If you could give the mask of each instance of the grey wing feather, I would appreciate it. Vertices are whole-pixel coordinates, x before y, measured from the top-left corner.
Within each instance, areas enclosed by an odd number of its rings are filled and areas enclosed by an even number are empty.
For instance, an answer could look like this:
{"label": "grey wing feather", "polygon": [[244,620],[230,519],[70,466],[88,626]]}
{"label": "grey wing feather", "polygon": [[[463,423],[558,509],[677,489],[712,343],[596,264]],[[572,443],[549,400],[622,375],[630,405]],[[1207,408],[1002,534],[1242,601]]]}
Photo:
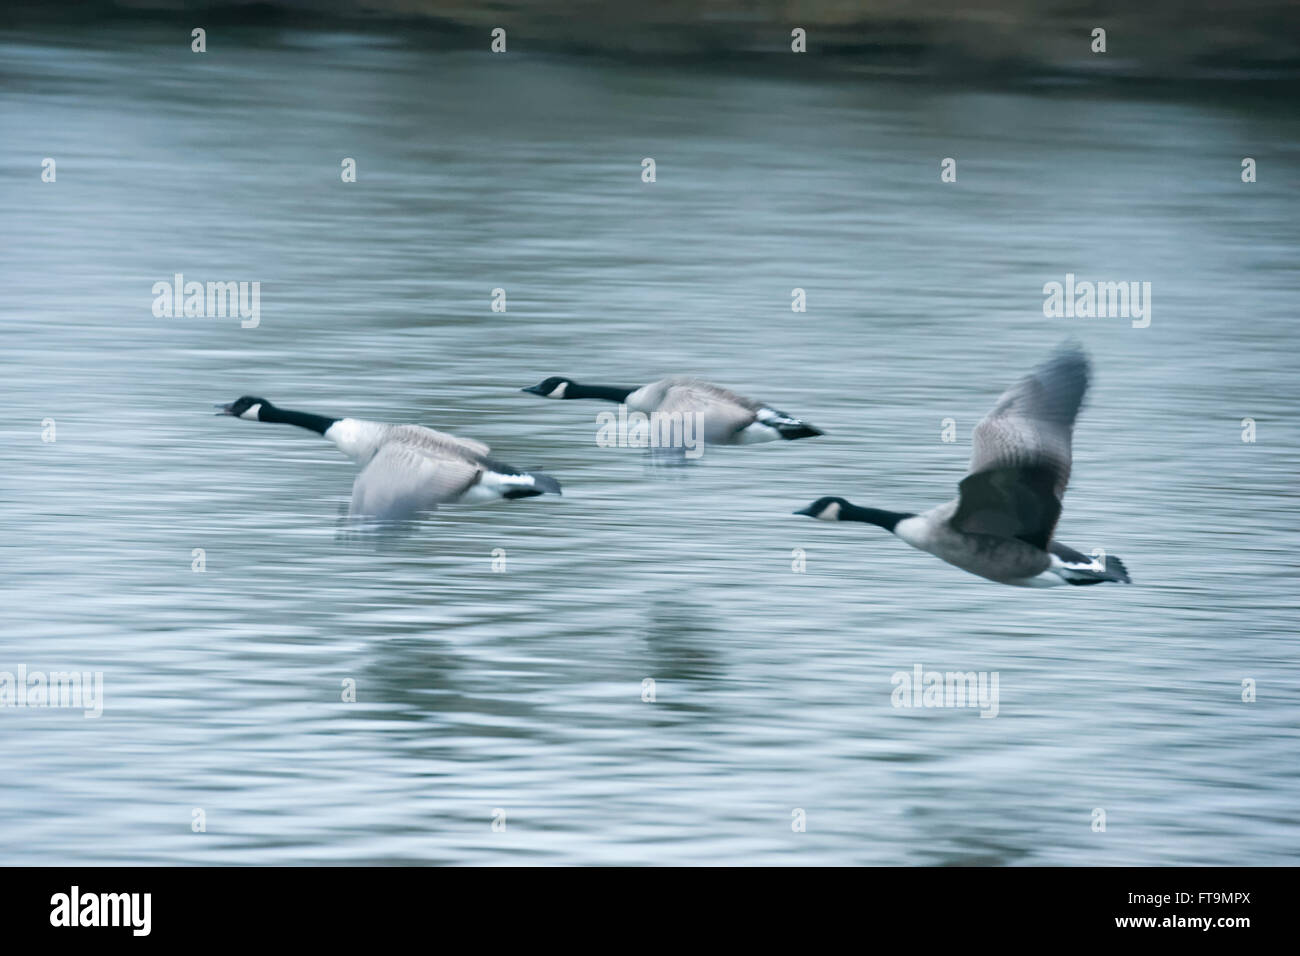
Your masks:
{"label": "grey wing feather", "polygon": [[444,452],[453,455],[463,454],[473,457],[487,456],[490,451],[489,445],[470,439],[464,438],[418,425],[398,425],[391,428],[387,439],[391,442],[400,442],[416,448],[421,448],[440,453]]}
{"label": "grey wing feather", "polygon": [[1051,469],[1030,466],[993,469],[969,475],[960,482],[958,506],[950,524],[962,533],[988,535],[1004,538],[1016,538],[1041,549],[1047,548],[1061,511],[1061,504],[1053,489],[1054,475]]}
{"label": "grey wing feather", "polygon": [[973,475],[994,469],[1031,467],[1051,469],[1057,499],[1063,498],[1070,474],[1072,430],[1089,382],[1089,363],[1079,346],[1071,344],[1060,349],[1032,373],[1019,381],[1003,394],[993,409],[975,428],[969,473]]}
{"label": "grey wing feather", "polygon": [[754,422],[762,405],[726,389],[695,379],[677,379],[669,381],[657,410],[664,413],[683,412],[701,412],[704,417],[705,441],[712,443],[723,443],[736,433]]}
{"label": "grey wing feather", "polygon": [[1089,367],[1086,356],[1076,344],[1061,348],[1041,366],[1007,390],[974,431],[970,473],[961,481],[959,503],[950,525],[961,532],[1020,539],[1044,550],[1048,547],[1061,511],[1061,503],[1070,477],[1072,429],[1088,385]]}
{"label": "grey wing feather", "polygon": [[434,508],[437,504],[456,499],[479,479],[482,469],[477,463],[461,454],[442,451],[405,441],[389,441],[380,448],[358,475],[354,482],[350,513],[355,517],[399,518]]}
{"label": "grey wing feather", "polygon": [[737,407],[755,411],[761,408],[762,404],[723,387],[696,378],[679,378],[670,380],[670,387],[686,389],[695,394],[699,401],[733,405]]}

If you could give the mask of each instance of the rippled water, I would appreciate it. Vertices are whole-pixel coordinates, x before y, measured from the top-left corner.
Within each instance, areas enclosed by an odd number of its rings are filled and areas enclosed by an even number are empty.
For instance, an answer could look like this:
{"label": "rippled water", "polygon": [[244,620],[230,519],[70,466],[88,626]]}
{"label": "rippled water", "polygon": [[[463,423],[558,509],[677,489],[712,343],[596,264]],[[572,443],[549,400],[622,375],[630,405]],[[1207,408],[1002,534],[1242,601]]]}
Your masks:
{"label": "rippled water", "polygon": [[[0,34],[0,179],[6,415],[0,465],[1,669],[104,671],[104,713],[1,708],[0,859],[12,863],[745,863],[1276,864],[1295,861],[1298,775],[1296,314],[1300,121],[1285,99],[1162,90],[973,89],[914,82],[422,50],[378,37],[309,33],[209,38],[209,54],[190,54],[187,39],[136,29],[63,39]],[[1096,366],[1060,538],[1123,556],[1135,586],[1019,591],[970,577],[869,527],[819,524],[790,514],[822,493],[913,511],[947,500],[965,469],[971,428],[1006,385],[1069,333],[1083,340]],[[565,483],[565,497],[442,510],[407,537],[377,541],[338,533],[354,467],[311,433],[213,417],[210,405],[247,392],[308,410],[430,425],[487,441],[505,461],[548,469]],[[708,452],[699,467],[654,471],[635,450],[595,447],[597,404],[545,402],[517,391],[549,374],[630,385],[692,371],[806,417],[829,432],[823,439]],[[1066,276],[1153,283],[1153,321],[1044,318],[1042,285]],[[152,316],[152,284],[180,272],[188,279],[260,281],[262,322]],[[999,673],[1000,710],[893,708],[892,674],[915,667]],[[941,158],[958,159],[958,183],[939,182]],[[1240,182],[1241,157],[1258,159],[1259,182]],[[357,159],[358,183],[340,182],[342,158]],[[42,158],[57,160],[57,182],[40,182]],[[808,313],[791,313],[794,287],[807,290]],[[507,289],[508,313],[489,310],[496,287]],[[657,182],[641,182],[642,158],[657,160]]]}

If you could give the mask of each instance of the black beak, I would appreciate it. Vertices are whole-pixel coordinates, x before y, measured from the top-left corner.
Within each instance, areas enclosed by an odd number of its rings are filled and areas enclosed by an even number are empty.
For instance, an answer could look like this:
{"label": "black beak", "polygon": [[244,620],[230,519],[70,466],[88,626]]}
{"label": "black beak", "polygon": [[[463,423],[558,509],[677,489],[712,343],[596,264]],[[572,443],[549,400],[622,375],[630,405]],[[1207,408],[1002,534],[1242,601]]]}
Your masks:
{"label": "black beak", "polygon": [[800,515],[812,517],[816,517],[811,505],[803,509],[793,512],[794,515]]}
{"label": "black beak", "polygon": [[544,396],[545,394],[542,389],[540,384],[538,385],[521,388],[520,391],[537,395]]}
{"label": "black beak", "polygon": [[218,409],[218,411],[214,413],[219,416],[234,416],[233,407],[234,403],[214,403],[213,407]]}

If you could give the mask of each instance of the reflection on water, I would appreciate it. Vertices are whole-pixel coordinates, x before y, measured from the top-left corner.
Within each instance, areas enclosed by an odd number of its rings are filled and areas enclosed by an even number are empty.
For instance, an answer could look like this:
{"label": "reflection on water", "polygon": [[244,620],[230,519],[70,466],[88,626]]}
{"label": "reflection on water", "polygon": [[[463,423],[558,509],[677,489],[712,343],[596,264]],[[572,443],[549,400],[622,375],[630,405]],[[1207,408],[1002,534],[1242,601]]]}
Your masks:
{"label": "reflection on water", "polygon": [[[374,37],[284,34],[198,56],[148,32],[46,45],[14,32],[0,38],[7,410],[0,501],[5,606],[0,666],[104,671],[105,714],[7,709],[0,826],[6,862],[1283,863],[1295,859],[1296,839],[1295,481],[1296,115],[1281,101],[945,88],[857,78],[842,81],[409,49]],[[947,499],[964,470],[970,429],[1006,385],[1068,333],[1084,340],[1098,373],[1076,435],[1076,467],[1061,537],[1124,556],[1136,586],[1024,593],[964,575],[874,529],[825,526],[789,513],[824,493],[913,511]],[[213,418],[209,403],[246,392],[309,411],[422,423],[488,442],[504,460],[558,476],[564,497],[449,508],[380,538],[338,528],[356,470],[330,446],[302,430]],[[826,437],[757,448],[711,448],[695,468],[654,468],[638,450],[596,447],[595,407],[536,402],[516,389],[553,372],[628,384],[692,372],[808,417]],[[1153,324],[1043,318],[1042,285],[1066,276],[1153,283]],[[916,666],[1001,674],[998,719],[959,709],[893,710],[890,675]],[[261,322],[152,316],[150,286],[179,272],[201,281],[261,281]],[[1259,182],[1240,183],[1240,157],[1259,157]],[[958,159],[958,182],[939,182],[942,158]],[[39,181],[40,158],[57,158],[57,182]],[[508,313],[490,311],[493,288],[508,290]],[[789,311],[793,288],[807,291],[808,313]],[[358,182],[340,182],[343,158],[356,159]],[[657,182],[641,182],[642,158],[657,159]],[[940,440],[943,418],[955,419],[959,441]]]}

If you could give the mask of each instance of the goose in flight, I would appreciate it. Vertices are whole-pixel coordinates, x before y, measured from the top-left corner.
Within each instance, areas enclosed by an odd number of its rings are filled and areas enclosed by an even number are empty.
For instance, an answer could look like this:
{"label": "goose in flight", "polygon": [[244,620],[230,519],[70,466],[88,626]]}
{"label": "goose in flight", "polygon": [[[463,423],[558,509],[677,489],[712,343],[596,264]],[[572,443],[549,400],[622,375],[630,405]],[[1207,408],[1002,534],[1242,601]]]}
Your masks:
{"label": "goose in flight", "polygon": [[1071,432],[1089,382],[1089,362],[1079,345],[1069,341],[1029,375],[1010,387],[974,430],[972,459],[968,475],[959,483],[959,498],[921,514],[858,507],[839,497],[822,497],[797,513],[824,520],[859,521],[883,527],[907,543],[971,573],[1004,584],[1029,587],[1131,582],[1122,561],[1111,554],[1095,561],[1052,539],[1071,469]]}
{"label": "goose in flight", "polygon": [[520,390],[552,399],[597,399],[625,404],[629,410],[646,414],[679,415],[699,413],[702,417],[705,444],[733,445],[805,438],[822,435],[821,430],[790,415],[721,387],[694,378],[672,377],[639,387],[584,385],[562,376],[552,376],[537,384]]}
{"label": "goose in flight", "polygon": [[489,446],[417,425],[395,425],[349,418],[339,419],[277,407],[262,397],[244,396],[229,404],[217,405],[219,414],[255,421],[291,424],[322,434],[362,468],[353,485],[350,516],[393,520],[436,508],[439,503],[474,502],[530,497],[547,493],[561,494],[560,483],[542,473],[529,473],[488,457]]}

